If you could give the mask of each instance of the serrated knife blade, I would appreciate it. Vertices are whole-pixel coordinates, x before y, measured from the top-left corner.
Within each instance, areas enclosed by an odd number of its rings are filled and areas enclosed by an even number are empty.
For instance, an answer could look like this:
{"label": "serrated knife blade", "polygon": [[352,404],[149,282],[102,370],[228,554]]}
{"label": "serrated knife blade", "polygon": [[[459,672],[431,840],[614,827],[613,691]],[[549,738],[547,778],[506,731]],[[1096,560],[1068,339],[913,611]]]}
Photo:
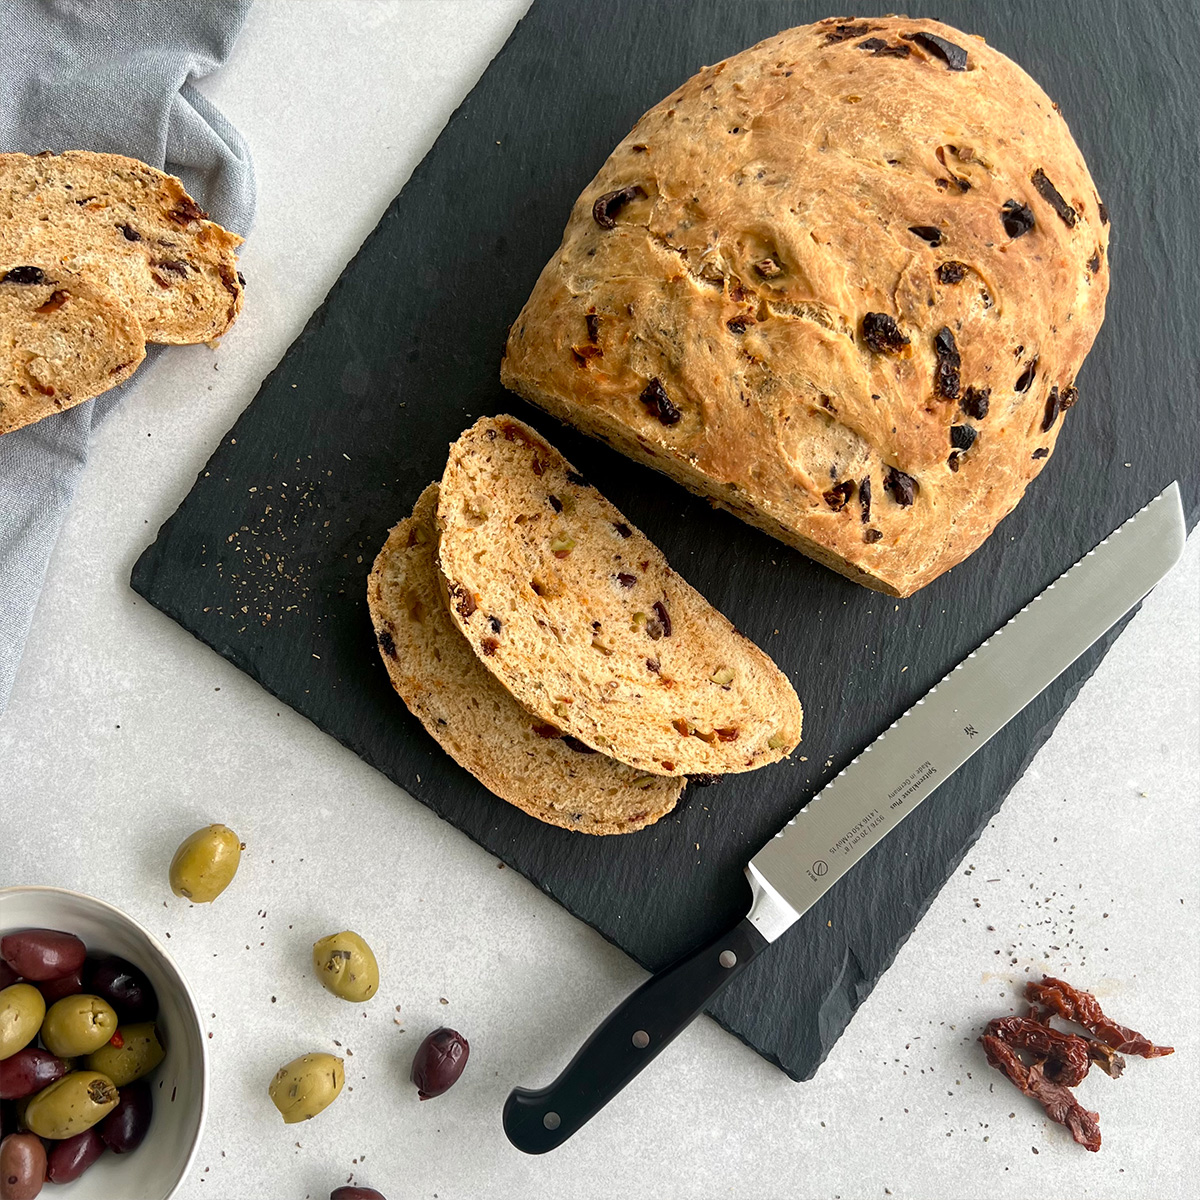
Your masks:
{"label": "serrated knife blade", "polygon": [[540,1154],[559,1146],[625,1086],[726,986],[941,784],[1150,592],[1183,553],[1186,531],[1178,483],[1171,485],[1050,585],[954,669],[845,768],[754,856],[746,869],[753,895],[750,912],[739,925],[651,978],[609,1015],[553,1084],[538,1090],[515,1089],[506,1100],[503,1117],[507,1137],[522,1151]]}

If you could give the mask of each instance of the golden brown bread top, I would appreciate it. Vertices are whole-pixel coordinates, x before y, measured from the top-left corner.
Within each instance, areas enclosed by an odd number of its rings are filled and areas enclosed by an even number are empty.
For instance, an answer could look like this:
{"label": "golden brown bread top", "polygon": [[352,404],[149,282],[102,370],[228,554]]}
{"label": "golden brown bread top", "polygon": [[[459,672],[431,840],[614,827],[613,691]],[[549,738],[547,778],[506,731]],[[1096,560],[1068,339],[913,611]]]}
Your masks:
{"label": "golden brown bread top", "polygon": [[971,553],[1014,506],[1051,453],[1082,362],[1101,324],[1108,285],[1107,218],[1084,161],[1055,105],[1022,69],[979,39],[933,21],[892,17],[833,21],[788,30],[699,73],[642,117],[580,196],[557,251],[511,330],[501,375],[507,386],[867,585],[898,595],[910,594]]}

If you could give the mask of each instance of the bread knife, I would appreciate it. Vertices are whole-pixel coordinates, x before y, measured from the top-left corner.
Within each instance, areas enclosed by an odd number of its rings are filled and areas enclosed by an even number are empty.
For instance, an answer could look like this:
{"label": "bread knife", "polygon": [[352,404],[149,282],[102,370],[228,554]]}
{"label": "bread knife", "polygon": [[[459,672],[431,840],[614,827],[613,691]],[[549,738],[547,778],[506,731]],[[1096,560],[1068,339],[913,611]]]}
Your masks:
{"label": "bread knife", "polygon": [[834,884],[1111,627],[1141,601],[1182,555],[1186,534],[1179,487],[1173,483],[1031,601],[866,748],[753,857],[746,870],[753,895],[749,912],[737,926],[653,976],[611,1013],[552,1084],[536,1090],[514,1089],[503,1107],[503,1123],[508,1138],[520,1150],[536,1155],[559,1147],[625,1087],[701,1012],[705,1005],[791,927]]}

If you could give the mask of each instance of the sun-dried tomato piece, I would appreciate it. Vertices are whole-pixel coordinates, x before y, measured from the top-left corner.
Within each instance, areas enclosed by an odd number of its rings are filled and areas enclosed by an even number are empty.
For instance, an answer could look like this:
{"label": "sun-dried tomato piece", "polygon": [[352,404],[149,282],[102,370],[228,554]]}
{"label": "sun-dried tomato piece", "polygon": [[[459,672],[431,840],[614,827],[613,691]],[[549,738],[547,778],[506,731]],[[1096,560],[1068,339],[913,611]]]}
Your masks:
{"label": "sun-dried tomato piece", "polygon": [[637,576],[633,574],[624,572],[620,572],[615,576],[620,586],[625,589],[632,589],[637,581]]}
{"label": "sun-dried tomato piece", "polygon": [[862,320],[861,327],[863,339],[869,349],[873,352],[895,354],[899,353],[910,343],[910,339],[902,334],[894,318],[885,313],[867,312]]}
{"label": "sun-dried tomato piece", "polygon": [[961,424],[950,426],[950,443],[953,448],[964,452],[970,449],[978,436],[978,431],[970,425]]}
{"label": "sun-dried tomato piece", "polygon": [[935,370],[934,385],[936,394],[946,399],[958,399],[960,392],[960,378],[961,358],[953,333],[948,326],[943,326],[935,335],[935,350],[937,357],[937,365]]}
{"label": "sun-dried tomato piece", "polygon": [[978,420],[985,418],[988,413],[990,405],[990,389],[968,386],[960,399],[960,408],[966,415]]}
{"label": "sun-dried tomato piece", "polygon": [[176,206],[166,214],[170,220],[181,225],[185,225],[196,219],[206,219],[208,215],[206,211],[199,207],[190,197],[184,196]]}
{"label": "sun-dried tomato piece", "polygon": [[904,508],[913,505],[918,484],[914,478],[895,467],[889,467],[884,478],[884,488],[891,492],[896,502]]}
{"label": "sun-dried tomato piece", "polygon": [[862,36],[877,28],[865,22],[857,23],[839,23],[831,30],[824,31],[825,45],[836,44]]}
{"label": "sun-dried tomato piece", "polygon": [[1043,169],[1039,167],[1032,174],[1031,181],[1038,192],[1051,206],[1068,227],[1073,228],[1077,222],[1078,214],[1074,207],[1069,204],[1045,174]]}
{"label": "sun-dried tomato piece", "polygon": [[836,512],[840,512],[846,505],[852,497],[855,490],[854,480],[846,480],[823,494],[823,498],[829,507]]}
{"label": "sun-dried tomato piece", "polygon": [[870,519],[872,489],[870,476],[866,476],[859,483],[859,495],[861,510],[861,522],[866,525]]}
{"label": "sun-dried tomato piece", "polygon": [[968,63],[968,54],[964,48],[936,35],[923,31],[921,32],[901,34],[902,39],[914,42],[930,53],[944,61],[950,71],[966,71]]}
{"label": "sun-dried tomato piece", "polygon": [[939,282],[945,285],[953,285],[959,283],[966,275],[968,268],[966,264],[956,260],[947,260],[939,265],[937,272]]}
{"label": "sun-dried tomato piece", "polygon": [[1041,432],[1047,432],[1052,428],[1060,413],[1061,409],[1058,386],[1051,387],[1046,403],[1041,428]]}
{"label": "sun-dried tomato piece", "polygon": [[37,314],[51,314],[61,308],[71,297],[71,293],[64,289],[58,288],[53,291],[51,295],[44,303],[34,310]]}
{"label": "sun-dried tomato piece", "polygon": [[473,596],[462,584],[455,581],[448,584],[448,591],[456,609],[464,621],[469,619],[476,610],[477,605]]}
{"label": "sun-dried tomato piece", "polygon": [[1031,1018],[1013,1016],[994,1019],[986,1026],[985,1034],[996,1037],[1015,1049],[1026,1050],[1047,1061],[1046,1073],[1048,1078],[1067,1087],[1074,1087],[1085,1078],[1090,1067],[1089,1040],[1077,1035],[1061,1032]]}
{"label": "sun-dried tomato piece", "polygon": [[941,230],[935,226],[925,225],[909,226],[909,231],[934,247],[940,245],[943,239],[943,235]]}
{"label": "sun-dried tomato piece", "polygon": [[594,203],[592,211],[593,218],[600,227],[607,230],[614,228],[616,223],[615,215],[633,199],[645,199],[647,192],[639,185],[627,185],[599,197]]}
{"label": "sun-dried tomato piece", "polygon": [[1026,984],[1026,995],[1031,1003],[1039,1004],[1066,1020],[1074,1021],[1088,1029],[1114,1050],[1147,1058],[1158,1057],[1174,1053],[1173,1047],[1155,1045],[1142,1035],[1113,1021],[1104,1014],[1095,996],[1054,977],[1045,976],[1040,984],[1031,981]]}
{"label": "sun-dried tomato piece", "polygon": [[639,398],[650,414],[658,419],[663,425],[670,426],[679,422],[681,418],[681,413],[667,395],[659,379],[655,376],[648,384],[641,394]]}
{"label": "sun-dried tomato piece", "polygon": [[1098,1151],[1102,1142],[1097,1113],[1084,1109],[1068,1088],[1047,1078],[1043,1067],[1039,1062],[1027,1068],[1011,1047],[994,1035],[984,1034],[981,1039],[989,1065],[999,1070],[1023,1093],[1037,1100],[1050,1119],[1067,1127],[1075,1141],[1091,1151]]}
{"label": "sun-dried tomato piece", "polygon": [[1035,224],[1034,216],[1030,208],[1014,199],[1009,199],[1002,205],[1001,217],[1004,228],[1009,237],[1013,239],[1019,238],[1034,228]]}
{"label": "sun-dried tomato piece", "polygon": [[1017,380],[1014,386],[1015,391],[1019,393],[1023,393],[1029,390],[1036,376],[1039,359],[1036,355],[1026,366]]}
{"label": "sun-dried tomato piece", "polygon": [[1090,1058],[1098,1067],[1113,1079],[1119,1078],[1124,1071],[1126,1064],[1125,1059],[1112,1047],[1103,1042],[1092,1039],[1087,1039]]}

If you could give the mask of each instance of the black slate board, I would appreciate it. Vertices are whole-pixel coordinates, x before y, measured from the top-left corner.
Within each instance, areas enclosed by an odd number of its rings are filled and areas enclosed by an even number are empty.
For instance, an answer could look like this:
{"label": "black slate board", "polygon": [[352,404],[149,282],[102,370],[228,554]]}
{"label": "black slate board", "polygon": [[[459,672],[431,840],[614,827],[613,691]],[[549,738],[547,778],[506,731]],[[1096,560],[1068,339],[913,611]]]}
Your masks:
{"label": "black slate board", "polygon": [[[503,336],[559,238],[573,199],[638,115],[697,69],[788,26],[828,16],[826,5],[778,0],[738,3],[614,0],[582,9],[575,0],[538,0],[444,132],[134,570],[134,589],[647,966],[658,967],[739,916],[748,894],[741,870],[748,857],[820,787],[948,670],[1071,563],[1177,476],[1191,525],[1200,509],[1198,343],[1191,296],[1198,273],[1192,158],[1200,36],[1187,0],[1165,0],[1150,11],[1114,1],[960,3],[949,17],[1020,61],[1061,105],[1113,216],[1113,288],[1107,322],[1079,380],[1082,393],[1048,469],[980,553],[912,599],[899,602],[859,589],[650,472],[532,412],[498,385]],[[541,825],[491,797],[435,746],[390,689],[374,648],[364,600],[365,576],[387,530],[443,468],[447,444],[478,415],[508,410],[535,424],[664,549],[674,566],[789,672],[806,706],[802,759],[690,793],[679,811],[640,835],[595,840]],[[831,892],[712,1007],[712,1016],[797,1080],[810,1077],[1113,639],[1108,637],[1070,670]],[[574,1045],[548,1049],[543,1074],[558,1068]]]}

